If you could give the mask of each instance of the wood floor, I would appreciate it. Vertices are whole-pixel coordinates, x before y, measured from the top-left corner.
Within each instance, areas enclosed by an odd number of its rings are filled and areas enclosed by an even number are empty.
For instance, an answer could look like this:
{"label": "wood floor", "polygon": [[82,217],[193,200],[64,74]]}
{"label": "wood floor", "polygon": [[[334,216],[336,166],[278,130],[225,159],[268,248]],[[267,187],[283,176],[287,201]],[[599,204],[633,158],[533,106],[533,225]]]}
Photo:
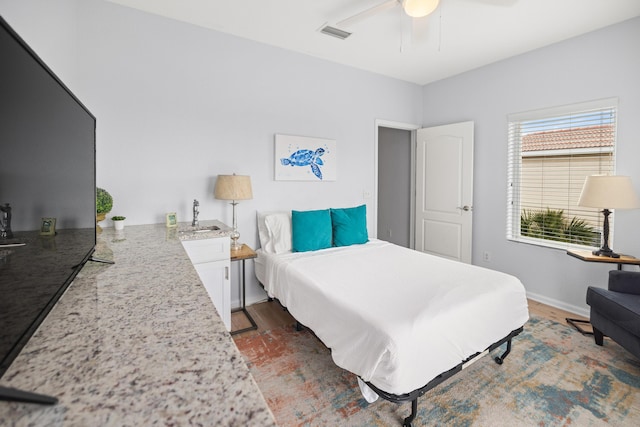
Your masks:
{"label": "wood floor", "polygon": [[[233,335],[234,338],[242,336],[255,335],[261,332],[289,324],[291,325],[295,324],[295,319],[275,300],[255,304],[247,307],[247,309],[257,324],[259,329],[245,332],[239,334]],[[583,317],[533,300],[528,300],[529,310],[530,314],[545,318],[561,323],[566,323],[566,317],[587,320]],[[234,312],[231,317],[232,330],[238,330],[250,326],[250,324],[243,312]],[[585,330],[590,331],[589,325],[581,325]]]}

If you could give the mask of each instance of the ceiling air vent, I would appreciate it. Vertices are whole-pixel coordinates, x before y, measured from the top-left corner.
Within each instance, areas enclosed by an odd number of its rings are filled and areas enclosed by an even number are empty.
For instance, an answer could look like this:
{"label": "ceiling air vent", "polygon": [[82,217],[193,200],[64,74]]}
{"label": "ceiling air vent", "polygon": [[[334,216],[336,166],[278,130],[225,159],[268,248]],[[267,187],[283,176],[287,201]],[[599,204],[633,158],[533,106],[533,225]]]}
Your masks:
{"label": "ceiling air vent", "polygon": [[338,28],[327,25],[324,25],[320,30],[321,33],[335,37],[343,40],[350,36],[352,33],[342,30]]}

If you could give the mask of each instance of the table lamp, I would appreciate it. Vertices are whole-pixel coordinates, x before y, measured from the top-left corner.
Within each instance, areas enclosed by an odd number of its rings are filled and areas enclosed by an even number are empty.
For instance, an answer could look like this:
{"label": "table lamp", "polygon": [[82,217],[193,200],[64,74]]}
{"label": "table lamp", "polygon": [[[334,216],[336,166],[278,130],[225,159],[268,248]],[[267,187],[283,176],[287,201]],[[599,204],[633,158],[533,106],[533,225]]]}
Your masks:
{"label": "table lamp", "polygon": [[579,206],[601,208],[604,216],[603,233],[603,242],[602,246],[599,250],[593,251],[593,255],[618,258],[621,256],[615,253],[608,245],[609,233],[609,219],[610,209],[631,209],[640,208],[640,201],[633,187],[630,177],[626,176],[594,175],[586,177],[578,203]]}
{"label": "table lamp", "polygon": [[239,200],[247,200],[252,199],[252,190],[250,176],[238,175],[232,175],[218,175],[214,191],[214,198],[222,200],[230,200],[233,207],[233,230],[230,236],[231,240],[231,250],[236,251],[240,249],[242,245],[238,243],[240,235],[237,229],[236,206]]}

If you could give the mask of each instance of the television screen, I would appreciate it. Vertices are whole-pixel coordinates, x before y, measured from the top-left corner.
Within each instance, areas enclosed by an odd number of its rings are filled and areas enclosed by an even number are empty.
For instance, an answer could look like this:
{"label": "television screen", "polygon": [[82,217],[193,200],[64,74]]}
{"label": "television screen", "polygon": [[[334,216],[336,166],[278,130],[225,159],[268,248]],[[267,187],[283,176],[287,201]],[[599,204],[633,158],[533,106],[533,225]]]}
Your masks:
{"label": "television screen", "polygon": [[0,16],[0,145],[0,271],[0,377],[5,372],[78,272],[94,251],[96,242],[95,177],[95,118]]}

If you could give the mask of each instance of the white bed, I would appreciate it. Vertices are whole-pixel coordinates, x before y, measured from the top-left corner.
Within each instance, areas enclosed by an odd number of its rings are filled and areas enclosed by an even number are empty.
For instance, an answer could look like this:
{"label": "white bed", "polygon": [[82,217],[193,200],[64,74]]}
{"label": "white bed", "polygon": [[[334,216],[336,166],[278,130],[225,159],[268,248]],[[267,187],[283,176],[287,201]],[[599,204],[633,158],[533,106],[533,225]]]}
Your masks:
{"label": "white bed", "polygon": [[408,393],[423,386],[439,374],[448,370],[522,326],[529,318],[524,288],[517,278],[506,274],[421,253],[374,239],[367,244],[298,253],[269,254],[259,250],[255,273],[270,296],[278,299],[300,323],[310,328],[332,352],[334,363],[393,395]]}
{"label": "white bed", "polygon": [[329,349],[336,365],[353,373],[379,390],[395,395],[404,395],[422,388],[439,375],[457,366],[474,355],[483,351],[523,326],[528,319],[528,309],[524,287],[517,278],[507,274],[430,255],[378,240],[372,240],[364,244],[301,252],[259,250],[255,266],[256,275],[270,297],[277,298],[298,322],[311,329]]}

